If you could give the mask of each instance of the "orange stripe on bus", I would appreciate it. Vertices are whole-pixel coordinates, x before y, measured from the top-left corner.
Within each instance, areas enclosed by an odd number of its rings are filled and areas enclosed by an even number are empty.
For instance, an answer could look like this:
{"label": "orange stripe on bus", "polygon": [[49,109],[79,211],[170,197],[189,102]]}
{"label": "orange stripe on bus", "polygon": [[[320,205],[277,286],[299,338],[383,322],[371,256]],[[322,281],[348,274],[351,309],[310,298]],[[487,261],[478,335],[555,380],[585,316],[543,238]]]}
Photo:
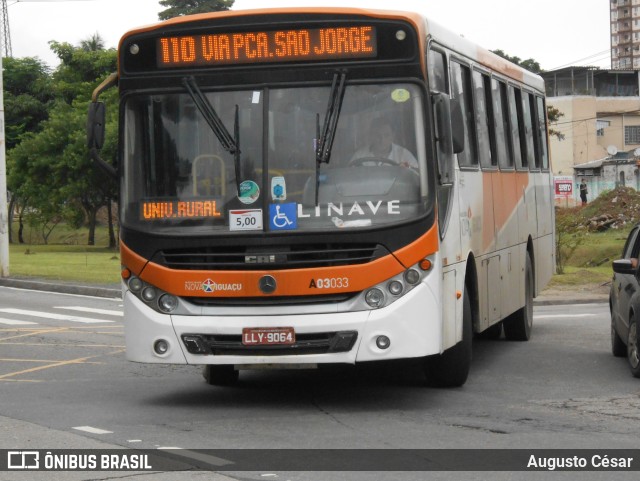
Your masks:
{"label": "orange stripe on bus", "polygon": [[530,176],[528,172],[489,172],[483,174],[483,210],[484,219],[483,232],[483,249],[486,253],[496,240],[495,235],[504,229],[509,221],[516,219],[518,206],[523,199],[524,193],[529,186]]}
{"label": "orange stripe on bus", "polygon": [[272,296],[295,296],[355,292],[359,292],[404,271],[406,267],[415,264],[428,255],[435,253],[438,248],[438,238],[437,227],[433,226],[428,232],[412,243],[396,252],[366,264],[335,267],[282,270],[232,271],[174,270],[146,260],[121,243],[121,252],[122,264],[143,280],[169,293],[180,296],[247,297],[266,296],[259,288],[259,279],[265,275],[270,275],[275,278],[278,286]]}

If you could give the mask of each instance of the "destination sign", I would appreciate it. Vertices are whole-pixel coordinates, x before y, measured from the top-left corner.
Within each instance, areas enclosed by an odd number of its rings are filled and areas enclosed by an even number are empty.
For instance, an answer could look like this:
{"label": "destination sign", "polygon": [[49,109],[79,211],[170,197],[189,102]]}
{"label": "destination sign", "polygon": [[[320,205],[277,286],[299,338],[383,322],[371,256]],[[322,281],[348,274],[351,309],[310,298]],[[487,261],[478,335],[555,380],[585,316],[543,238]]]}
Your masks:
{"label": "destination sign", "polygon": [[172,36],[165,36],[157,39],[157,67],[168,68],[223,65],[228,64],[244,64],[273,62],[316,61],[335,59],[371,58],[377,55],[376,27],[365,25],[311,29],[287,29],[271,31],[259,31]]}

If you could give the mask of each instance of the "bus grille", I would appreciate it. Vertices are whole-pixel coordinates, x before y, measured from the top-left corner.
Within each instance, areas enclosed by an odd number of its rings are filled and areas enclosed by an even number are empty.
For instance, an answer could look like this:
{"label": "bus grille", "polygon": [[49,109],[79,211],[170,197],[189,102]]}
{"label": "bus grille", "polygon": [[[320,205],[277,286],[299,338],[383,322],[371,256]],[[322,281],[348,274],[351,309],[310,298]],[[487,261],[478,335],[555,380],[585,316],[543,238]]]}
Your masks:
{"label": "bus grille", "polygon": [[266,268],[293,269],[342,266],[367,263],[390,253],[384,247],[376,244],[324,244],[318,245],[259,247],[237,246],[223,246],[181,249],[168,249],[160,252],[160,262],[170,269],[183,270],[254,270],[258,267],[262,269]]}
{"label": "bus grille", "polygon": [[346,293],[344,294],[333,294],[310,296],[289,296],[245,297],[225,297],[221,298],[211,297],[191,297],[185,298],[190,302],[196,305],[204,307],[214,307],[221,306],[225,307],[270,306],[293,306],[319,304],[337,304],[349,300],[360,293]]}
{"label": "bus grille", "polygon": [[358,332],[352,331],[337,332],[305,334],[297,334],[295,344],[287,345],[259,346],[248,346],[242,345],[242,335],[222,335],[188,334],[182,335],[182,339],[187,351],[192,354],[205,355],[269,356],[336,353],[350,351],[356,343]]}

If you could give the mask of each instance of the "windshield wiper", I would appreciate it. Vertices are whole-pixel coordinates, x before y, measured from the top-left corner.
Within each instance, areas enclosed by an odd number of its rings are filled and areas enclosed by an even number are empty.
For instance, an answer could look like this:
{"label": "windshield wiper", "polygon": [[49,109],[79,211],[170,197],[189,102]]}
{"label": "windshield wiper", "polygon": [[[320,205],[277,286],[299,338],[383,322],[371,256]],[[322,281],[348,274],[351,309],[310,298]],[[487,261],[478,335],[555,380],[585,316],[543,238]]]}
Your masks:
{"label": "windshield wiper", "polygon": [[239,108],[237,103],[235,107],[234,130],[234,136],[232,137],[217,114],[214,108],[206,97],[202,92],[193,77],[184,77],[182,81],[194,103],[211,129],[218,139],[223,148],[234,156],[234,163],[237,191],[239,197],[240,193],[241,173],[239,130]]}
{"label": "windshield wiper", "polygon": [[324,163],[328,164],[330,160],[332,147],[334,141],[341,108],[343,102],[346,85],[346,72],[342,71],[334,74],[322,130],[320,132],[320,115],[316,114],[316,137],[317,141],[316,150],[316,178],[315,201],[316,206],[318,205],[320,164]]}

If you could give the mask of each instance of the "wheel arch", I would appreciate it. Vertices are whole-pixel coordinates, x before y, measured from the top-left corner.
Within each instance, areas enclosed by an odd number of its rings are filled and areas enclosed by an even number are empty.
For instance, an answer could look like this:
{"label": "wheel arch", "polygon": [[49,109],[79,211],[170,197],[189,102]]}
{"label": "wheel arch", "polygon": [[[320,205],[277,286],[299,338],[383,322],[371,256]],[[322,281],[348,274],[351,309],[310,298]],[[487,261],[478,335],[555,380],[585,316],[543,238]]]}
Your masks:
{"label": "wheel arch", "polygon": [[479,296],[478,275],[475,256],[471,253],[469,253],[466,264],[465,278],[464,283],[465,288],[466,288],[470,298],[473,331],[478,333],[479,317]]}

